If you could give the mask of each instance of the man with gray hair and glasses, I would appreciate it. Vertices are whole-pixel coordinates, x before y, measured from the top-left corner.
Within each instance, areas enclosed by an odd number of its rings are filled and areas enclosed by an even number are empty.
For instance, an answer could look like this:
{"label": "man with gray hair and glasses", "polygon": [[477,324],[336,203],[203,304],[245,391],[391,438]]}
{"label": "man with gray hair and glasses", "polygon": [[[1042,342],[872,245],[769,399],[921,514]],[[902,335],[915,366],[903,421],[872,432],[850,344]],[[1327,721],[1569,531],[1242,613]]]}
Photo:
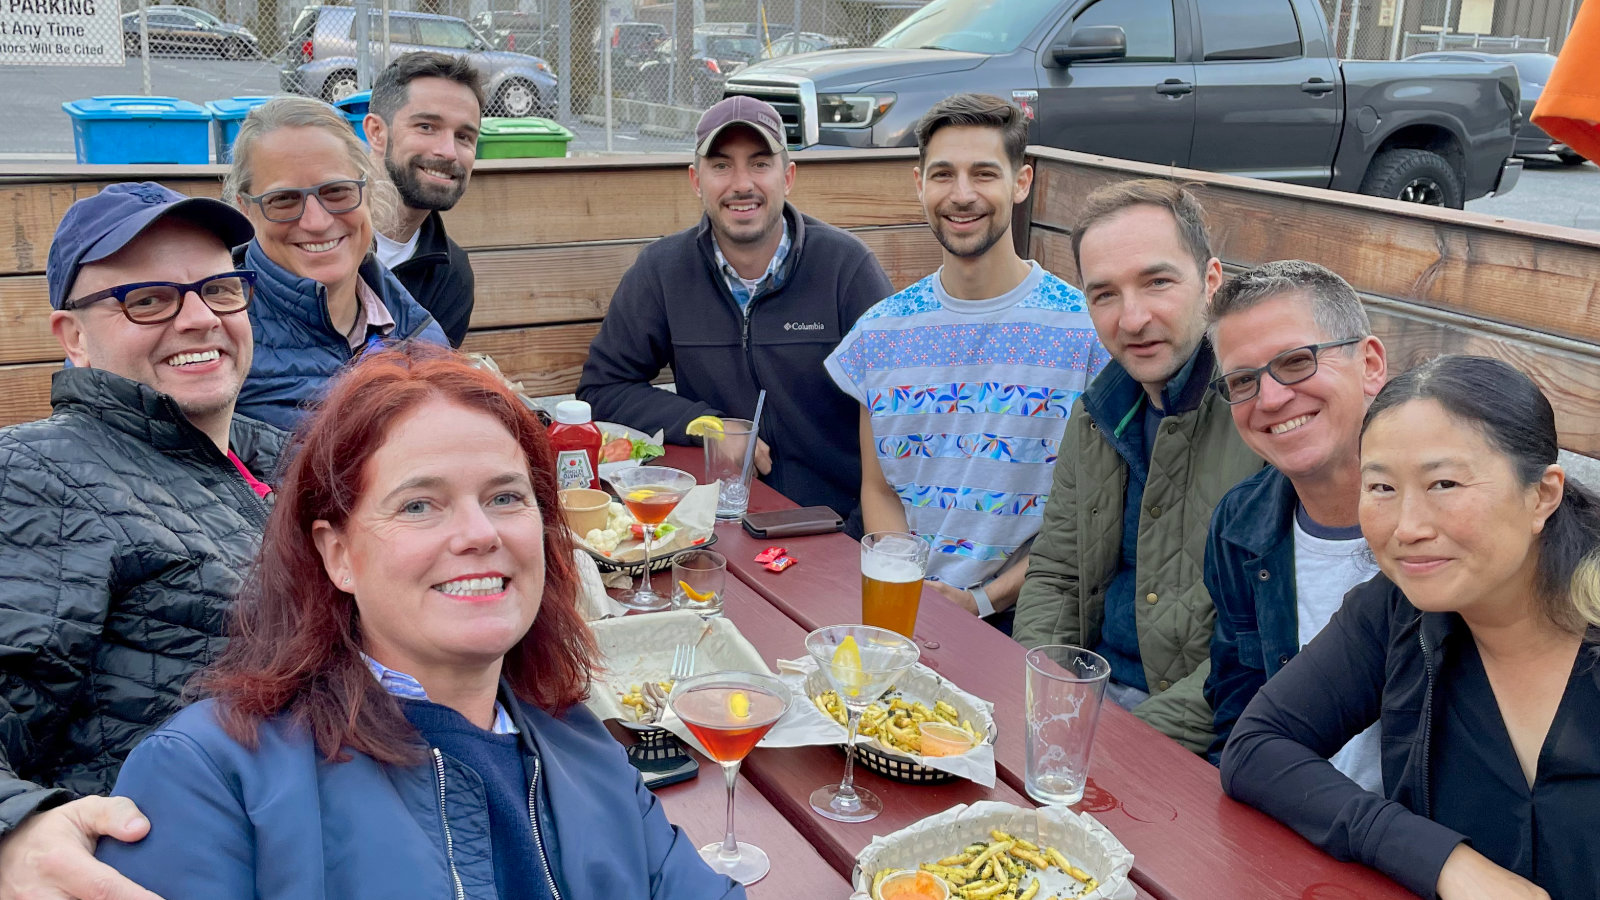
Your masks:
{"label": "man with gray hair and glasses", "polygon": [[0,897],[148,900],[154,896],[92,858],[97,839],[141,840],[150,825],[129,800],[106,797],[129,750],[181,706],[184,683],[222,649],[233,595],[257,553],[268,514],[271,477],[287,436],[276,428],[235,414],[236,399],[253,359],[250,307],[257,273],[236,269],[230,249],[251,239],[252,227],[239,211],[216,200],[185,197],[154,183],[116,184],[68,208],[52,239],[47,264],[51,328],[71,365],[53,375],[50,418],[0,429],[0,648]]}
{"label": "man with gray hair and glasses", "polygon": [[[1206,696],[1214,711],[1216,736],[1210,756],[1215,763],[1238,718],[1256,691],[1326,625],[1348,590],[1378,573],[1358,524],[1360,427],[1368,405],[1387,379],[1385,350],[1352,287],[1334,272],[1314,263],[1294,260],[1267,263],[1231,278],[1214,296],[1208,329],[1223,373],[1212,384],[1228,405],[1242,440],[1271,465],[1233,488],[1216,506],[1207,545],[1204,579],[1217,611]],[[1341,771],[1369,790],[1382,791],[1376,724],[1352,740],[1330,759]]]}

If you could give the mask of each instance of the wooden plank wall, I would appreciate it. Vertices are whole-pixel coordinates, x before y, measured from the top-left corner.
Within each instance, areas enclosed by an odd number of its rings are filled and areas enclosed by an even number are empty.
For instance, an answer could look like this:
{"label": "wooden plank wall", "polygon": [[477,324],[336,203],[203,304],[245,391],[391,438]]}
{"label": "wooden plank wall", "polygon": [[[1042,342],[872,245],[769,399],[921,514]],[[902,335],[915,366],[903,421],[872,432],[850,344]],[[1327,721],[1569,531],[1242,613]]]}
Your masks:
{"label": "wooden plank wall", "polygon": [[[1291,256],[1317,261],[1343,274],[1362,293],[1397,370],[1443,351],[1497,355],[1530,372],[1552,398],[1567,449],[1600,457],[1600,234],[1397,204],[1358,196],[1035,148],[1036,185],[1026,246],[1047,268],[1075,282],[1069,239],[1083,196],[1111,180],[1153,176],[1189,180],[1206,207],[1217,254],[1233,268]],[[506,373],[536,395],[570,391],[617,282],[645,243],[695,223],[700,207],[687,182],[686,158],[640,157],[479,163],[469,193],[447,217],[450,233],[471,252],[478,279],[478,302],[466,349],[490,352]],[[48,380],[61,355],[49,332],[43,273],[53,227],[71,203],[113,181],[156,179],[190,195],[217,195],[222,167],[15,167],[0,167],[0,217],[9,212],[11,227],[0,231],[0,424],[35,418],[48,410]],[[896,286],[906,285],[936,268],[940,250],[926,229],[910,178],[913,150],[798,153],[799,170],[792,199],[806,213],[857,232],[875,250]]]}
{"label": "wooden plank wall", "polygon": [[[481,162],[459,207],[446,214],[447,230],[470,254],[478,282],[473,325],[463,349],[491,353],[506,375],[535,395],[569,392],[575,387],[588,347],[620,278],[646,243],[699,221],[700,207],[686,176],[687,158],[656,157]],[[44,271],[51,234],[71,203],[119,180],[158,180],[190,196],[219,196],[224,167],[12,167],[0,170],[0,216],[9,213],[13,224],[0,236],[0,425],[47,414],[49,377],[59,366],[61,352],[49,329]],[[938,266],[939,248],[925,226],[911,179],[914,151],[871,151],[847,154],[824,153],[796,154],[798,172],[791,200],[805,213],[856,232],[876,253],[897,288],[921,278]]]}
{"label": "wooden plank wall", "polygon": [[1553,401],[1564,448],[1589,456],[1600,456],[1600,233],[1424,208],[1380,199],[1108,159],[1063,151],[1036,149],[1031,245],[1035,259],[1072,282],[1077,278],[1069,241],[1083,198],[1097,186],[1128,178],[1157,176],[1189,182],[1206,210],[1214,251],[1229,267],[1246,267],[1277,259],[1300,258],[1323,264],[1349,280],[1365,300],[1375,329],[1388,346],[1392,371],[1399,371],[1440,353],[1472,353],[1499,357],[1530,374]]}

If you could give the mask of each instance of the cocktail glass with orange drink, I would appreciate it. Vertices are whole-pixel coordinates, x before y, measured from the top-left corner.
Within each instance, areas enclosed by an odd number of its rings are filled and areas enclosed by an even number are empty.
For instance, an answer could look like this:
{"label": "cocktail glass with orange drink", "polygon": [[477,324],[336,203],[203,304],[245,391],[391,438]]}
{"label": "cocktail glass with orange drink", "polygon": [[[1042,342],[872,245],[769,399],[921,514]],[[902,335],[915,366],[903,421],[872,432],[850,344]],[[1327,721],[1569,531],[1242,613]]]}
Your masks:
{"label": "cocktail glass with orange drink", "polygon": [[844,704],[847,714],[846,764],[842,783],[818,788],[809,798],[813,810],[824,817],[845,822],[862,822],[876,817],[882,810],[882,801],[867,789],[855,787],[853,778],[854,744],[862,712],[885,693],[920,658],[920,650],[911,639],[890,630],[864,625],[837,625],[812,631],[806,638],[806,648]]}
{"label": "cocktail glass with orange drink", "polygon": [[876,532],[866,535],[861,542],[862,598],[862,620],[864,624],[892,630],[908,638],[912,638],[929,555],[929,544],[916,535],[902,532]]}
{"label": "cocktail glass with orange drink", "polygon": [[734,797],[740,763],[788,709],[792,695],[778,679],[765,674],[723,671],[698,675],[678,682],[668,700],[673,710],[712,758],[722,766],[728,787],[727,825],[724,840],[699,848],[700,855],[714,869],[745,885],[758,881],[770,871],[769,856],[756,845],[736,840],[734,826]]}
{"label": "cocktail glass with orange drink", "polygon": [[697,484],[694,476],[677,469],[661,466],[640,466],[615,473],[609,479],[628,510],[641,525],[644,558],[639,587],[621,594],[617,600],[633,610],[652,611],[664,609],[670,605],[670,599],[655,592],[650,583],[650,557],[656,526],[663,522],[677,506],[687,492]]}

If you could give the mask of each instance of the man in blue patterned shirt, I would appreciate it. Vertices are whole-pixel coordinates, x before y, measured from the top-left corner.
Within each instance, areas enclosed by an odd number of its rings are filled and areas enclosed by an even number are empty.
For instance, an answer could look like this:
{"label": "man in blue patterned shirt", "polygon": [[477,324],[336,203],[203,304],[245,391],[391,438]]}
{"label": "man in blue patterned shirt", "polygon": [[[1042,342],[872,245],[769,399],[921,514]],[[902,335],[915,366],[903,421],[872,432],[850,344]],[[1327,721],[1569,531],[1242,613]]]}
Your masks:
{"label": "man in blue patterned shirt", "polygon": [[944,249],[941,269],[869,309],[826,361],[835,382],[861,404],[862,512],[866,531],[913,531],[931,544],[927,576],[931,588],[1004,630],[1026,570],[1026,545],[1038,531],[1066,419],[1075,401],[1110,358],[1096,336],[1081,292],[1017,253],[1011,231],[1013,205],[1027,199],[1034,173],[1024,160],[1028,123],[1020,108],[997,97],[962,93],[937,104],[917,126],[921,162],[914,175],[929,225]]}

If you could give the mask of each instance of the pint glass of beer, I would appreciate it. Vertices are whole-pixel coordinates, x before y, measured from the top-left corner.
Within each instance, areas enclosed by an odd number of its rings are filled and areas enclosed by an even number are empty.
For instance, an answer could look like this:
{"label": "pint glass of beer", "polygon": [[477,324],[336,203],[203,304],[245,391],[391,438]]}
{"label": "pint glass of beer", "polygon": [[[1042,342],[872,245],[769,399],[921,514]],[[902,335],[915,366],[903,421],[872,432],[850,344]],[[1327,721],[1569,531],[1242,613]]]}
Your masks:
{"label": "pint glass of beer", "polygon": [[863,601],[862,624],[892,630],[908,638],[912,638],[930,546],[916,535],[898,532],[876,532],[862,538],[861,562]]}

